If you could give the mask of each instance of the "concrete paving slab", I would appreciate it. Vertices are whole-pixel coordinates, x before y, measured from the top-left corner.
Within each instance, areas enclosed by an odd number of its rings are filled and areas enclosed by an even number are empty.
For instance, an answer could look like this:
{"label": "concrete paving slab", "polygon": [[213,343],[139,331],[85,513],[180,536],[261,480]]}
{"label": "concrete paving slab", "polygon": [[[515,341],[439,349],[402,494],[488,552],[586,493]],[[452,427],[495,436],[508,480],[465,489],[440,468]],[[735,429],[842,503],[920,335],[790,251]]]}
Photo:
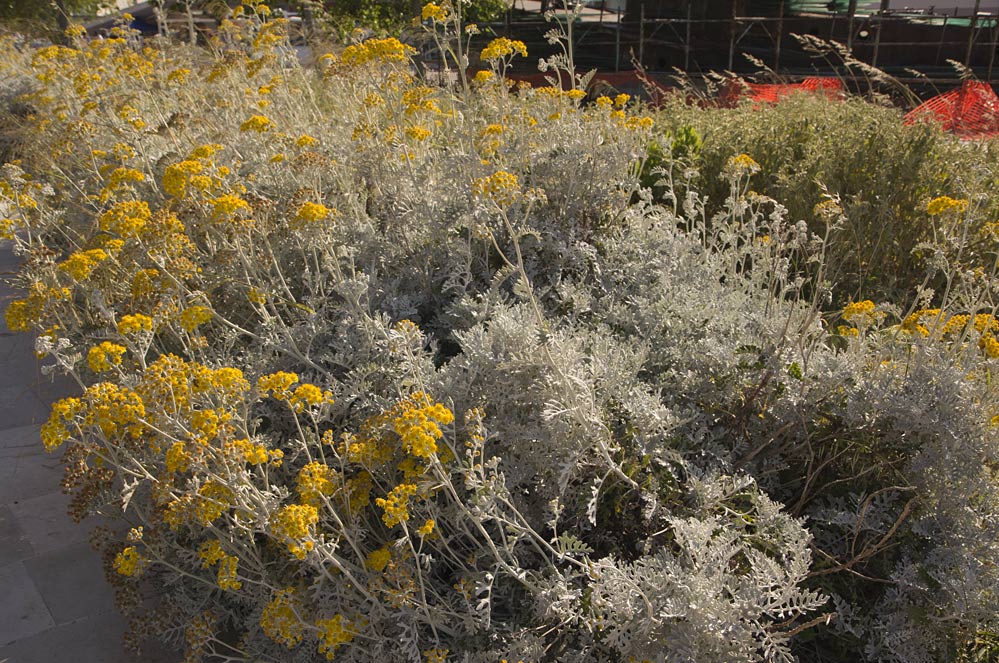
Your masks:
{"label": "concrete paving slab", "polygon": [[[30,386],[30,390],[41,402],[47,406],[60,399],[71,396],[80,396],[82,389],[72,381],[69,377],[64,375],[54,376],[50,376],[42,375],[38,381]],[[48,407],[46,409],[46,420],[50,411]]]}
{"label": "concrete paving slab", "polygon": [[45,454],[40,438],[40,427],[36,425],[4,428],[0,427],[0,460],[24,452],[34,452],[40,454]]}
{"label": "concrete paving slab", "polygon": [[[59,491],[47,495],[21,500],[9,508],[16,520],[16,525],[24,534],[35,554],[42,555],[69,545],[87,542],[90,532],[98,523],[98,519],[88,519],[76,524],[69,516],[67,512],[71,497]],[[2,512],[0,512],[0,522],[2,522]]]}
{"label": "concrete paving slab", "polygon": [[22,639],[5,647],[0,646],[0,662],[19,663],[139,663],[178,663],[182,657],[178,654],[154,647],[144,649],[140,656],[123,648],[123,637],[126,625],[122,617],[114,613],[104,613],[59,626],[29,638]]}
{"label": "concrete paving slab", "polygon": [[37,425],[5,430],[0,430],[0,505],[6,505],[58,491],[63,473],[59,454],[46,454],[39,439]]}
{"label": "concrete paving slab", "polygon": [[6,387],[0,387],[0,429],[10,428],[43,423],[47,420],[50,410],[31,389],[30,382],[20,385],[14,385]]}
{"label": "concrete paving slab", "polygon": [[12,510],[6,506],[0,506],[0,567],[25,559],[34,553],[27,534],[20,526]]}
{"label": "concrete paving slab", "polygon": [[40,364],[34,353],[34,341],[30,335],[21,333],[5,332],[0,332],[0,366],[4,367],[0,374],[0,387],[21,386],[38,382],[42,376],[40,372]]}
{"label": "concrete paving slab", "polygon": [[31,636],[52,627],[55,623],[46,606],[41,595],[36,589],[22,562],[16,562],[0,568],[0,585],[4,590],[4,599],[0,601],[0,645],[5,645],[17,640]]}
{"label": "concrete paving slab", "polygon": [[79,543],[60,548],[54,551],[25,560],[24,565],[56,624],[64,624],[82,618],[114,610],[113,591],[105,580],[100,559],[87,543]]}

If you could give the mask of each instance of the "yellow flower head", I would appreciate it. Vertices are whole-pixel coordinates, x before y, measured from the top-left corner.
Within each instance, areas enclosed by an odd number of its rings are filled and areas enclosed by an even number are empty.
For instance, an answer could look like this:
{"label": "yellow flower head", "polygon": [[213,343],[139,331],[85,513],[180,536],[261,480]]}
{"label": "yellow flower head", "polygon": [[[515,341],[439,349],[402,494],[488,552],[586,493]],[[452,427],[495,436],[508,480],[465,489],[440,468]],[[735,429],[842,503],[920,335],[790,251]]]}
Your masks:
{"label": "yellow flower head", "polygon": [[294,589],[289,587],[275,593],[274,597],[263,610],[260,619],[260,625],[265,634],[274,641],[291,649],[300,643],[305,631],[305,626],[297,614],[298,602],[295,596]]}
{"label": "yellow flower head", "polygon": [[493,201],[501,207],[507,207],[515,202],[520,198],[521,192],[518,178],[515,174],[501,170],[492,175],[474,180],[472,184],[473,192],[477,197]]}
{"label": "yellow flower head", "polygon": [[426,537],[430,535],[434,532],[436,525],[435,521],[432,519],[428,519],[424,524],[424,525],[417,529],[417,533],[422,537]]}
{"label": "yellow flower head", "polygon": [[217,219],[220,218],[231,217],[240,213],[249,213],[251,209],[250,205],[240,197],[230,194],[226,194],[216,198],[211,201],[213,218]]}
{"label": "yellow flower head", "polygon": [[336,614],[333,618],[317,621],[316,625],[319,630],[318,639],[318,652],[326,655],[329,660],[334,660],[336,650],[342,645],[352,641],[355,634],[353,627],[342,614]]}
{"label": "yellow flower head", "polygon": [[872,300],[865,300],[860,302],[854,302],[847,305],[842,312],[842,318],[846,321],[852,321],[856,319],[863,319],[870,318],[875,312],[876,307]]}
{"label": "yellow flower head", "polygon": [[130,577],[141,575],[148,561],[137,551],[136,546],[131,546],[126,548],[117,554],[114,561],[114,569],[118,574]]}
{"label": "yellow flower head", "polygon": [[284,507],[272,517],[270,526],[273,534],[286,542],[288,550],[298,559],[304,559],[308,552],[313,549],[314,545],[313,541],[307,539],[313,534],[313,528],[318,522],[318,512],[315,506],[309,505],[292,504]]}
{"label": "yellow flower head", "polygon": [[213,315],[212,310],[203,306],[191,306],[180,313],[179,320],[182,328],[190,334],[201,325],[211,320]]}
{"label": "yellow flower head", "polygon": [[240,131],[243,132],[253,131],[259,133],[263,133],[271,130],[274,126],[274,122],[265,116],[259,115],[254,115],[242,123],[240,127]]}
{"label": "yellow flower head", "polygon": [[386,39],[371,39],[359,44],[348,46],[344,51],[341,58],[344,63],[351,66],[358,66],[369,63],[381,64],[405,62],[408,58],[416,53],[416,49],[402,43],[397,38],[388,38]]}
{"label": "yellow flower head", "polygon": [[408,504],[411,497],[416,494],[418,487],[414,484],[400,484],[392,489],[385,498],[379,498],[375,500],[377,506],[383,509],[383,522],[388,527],[392,527],[402,522],[409,520]]}
{"label": "yellow flower head", "polygon": [[154,324],[151,317],[141,314],[129,314],[121,317],[117,326],[118,333],[122,335],[127,335],[142,332],[151,332]]}
{"label": "yellow flower head", "polygon": [[487,70],[480,70],[474,75],[473,82],[480,85],[485,85],[496,77],[496,75],[493,71]]}
{"label": "yellow flower head", "polygon": [[332,469],[320,462],[314,461],[302,467],[297,479],[297,489],[302,503],[317,508],[321,505],[323,496],[329,496],[333,494],[335,487],[331,479],[332,475]]}
{"label": "yellow flower head", "polygon": [[382,572],[391,560],[391,553],[387,546],[385,546],[368,554],[366,558],[366,565],[368,569],[378,572]]}
{"label": "yellow flower head", "polygon": [[126,351],[126,347],[109,342],[104,342],[91,348],[88,352],[87,359],[87,363],[90,369],[96,373],[103,372],[111,370],[113,366],[117,366],[121,364],[122,358]]}
{"label": "yellow flower head", "polygon": [[742,177],[748,175],[753,175],[761,170],[760,165],[751,157],[745,153],[731,157],[726,164],[726,171],[738,177]]}
{"label": "yellow flower head", "polygon": [[424,21],[431,19],[435,22],[440,23],[446,22],[449,16],[449,8],[446,2],[443,6],[437,5],[434,1],[422,6],[421,17]]}
{"label": "yellow flower head", "polygon": [[309,135],[303,134],[296,139],[296,145],[301,148],[306,148],[314,146],[318,144],[319,140]]}
{"label": "yellow flower head", "polygon": [[115,233],[124,237],[132,237],[137,236],[141,233],[152,218],[152,213],[146,201],[123,201],[115,204],[107,211],[100,216],[99,226],[102,231]]}
{"label": "yellow flower head", "polygon": [[76,281],[83,281],[89,278],[98,265],[109,257],[106,252],[100,249],[91,249],[91,250],[76,252],[70,255],[63,263],[59,264],[59,269],[67,273]]}
{"label": "yellow flower head", "polygon": [[487,61],[497,61],[503,58],[518,55],[525,57],[527,56],[527,50],[524,42],[517,40],[511,40],[505,37],[500,37],[491,41],[482,51],[480,55],[481,59]]}
{"label": "yellow flower head", "polygon": [[930,201],[927,206],[927,213],[932,216],[936,216],[954,209],[957,213],[963,213],[968,208],[968,201],[963,199],[954,199],[947,196],[941,196]]}
{"label": "yellow flower head", "polygon": [[332,211],[323,204],[310,202],[307,201],[300,206],[296,212],[295,219],[303,224],[314,223],[326,219],[331,215]]}

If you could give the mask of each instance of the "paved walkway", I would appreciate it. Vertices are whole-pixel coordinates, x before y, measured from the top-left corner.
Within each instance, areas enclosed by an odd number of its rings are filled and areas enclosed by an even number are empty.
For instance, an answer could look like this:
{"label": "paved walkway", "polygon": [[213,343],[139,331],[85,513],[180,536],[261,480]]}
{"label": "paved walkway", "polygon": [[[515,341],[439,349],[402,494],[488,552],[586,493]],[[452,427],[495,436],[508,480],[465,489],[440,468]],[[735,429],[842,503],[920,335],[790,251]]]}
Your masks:
{"label": "paved walkway", "polygon": [[[46,455],[39,439],[39,427],[48,417],[48,403],[74,392],[70,382],[43,376],[33,352],[33,340],[25,334],[12,334],[0,320],[0,663],[175,663],[181,656],[152,650],[140,657],[123,649],[122,638],[126,623],[115,610],[111,588],[106,584],[98,555],[86,543],[93,523],[74,524],[66,513],[69,497],[60,493],[61,465],[58,454]],[[13,293],[4,278],[16,269],[17,262],[7,241],[0,243],[0,311],[4,310]]]}

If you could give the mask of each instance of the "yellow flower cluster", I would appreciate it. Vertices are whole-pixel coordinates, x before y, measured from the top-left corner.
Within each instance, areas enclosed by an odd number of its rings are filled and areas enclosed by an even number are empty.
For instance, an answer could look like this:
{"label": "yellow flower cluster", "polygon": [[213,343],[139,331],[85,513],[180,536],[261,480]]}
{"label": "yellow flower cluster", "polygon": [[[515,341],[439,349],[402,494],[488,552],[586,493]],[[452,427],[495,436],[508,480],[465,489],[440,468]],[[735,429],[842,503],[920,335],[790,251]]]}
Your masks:
{"label": "yellow flower cluster", "polygon": [[410,115],[420,112],[440,113],[441,110],[435,99],[436,90],[426,86],[418,86],[407,89],[402,96],[402,102],[405,108],[405,114]]}
{"label": "yellow flower cluster", "polygon": [[518,200],[522,196],[518,176],[505,170],[500,170],[489,176],[475,179],[472,184],[472,189],[475,196],[491,201],[500,207],[508,207]]}
{"label": "yellow flower cluster", "polygon": [[230,509],[234,496],[231,489],[213,480],[205,483],[198,491],[199,498],[196,503],[194,516],[204,525],[209,525],[220,517]]}
{"label": "yellow flower cluster", "polygon": [[354,638],[355,632],[352,626],[342,614],[336,614],[333,618],[317,621],[316,625],[319,630],[318,639],[318,653],[325,654],[328,660],[333,660],[337,649],[342,645],[351,642]]}
{"label": "yellow flower cluster", "polygon": [[202,444],[206,444],[221,433],[231,433],[231,426],[226,425],[231,419],[232,415],[224,410],[209,408],[193,412],[190,421],[190,428],[199,435],[195,439]]}
{"label": "yellow flower cluster", "polygon": [[318,222],[327,218],[331,215],[332,211],[323,204],[306,201],[296,210],[295,219],[302,224],[309,224]]}
{"label": "yellow flower cluster", "polygon": [[113,565],[116,572],[121,575],[129,577],[140,575],[145,568],[147,561],[138,551],[135,546],[129,546],[116,555]]}
{"label": "yellow flower cluster", "polygon": [[108,255],[103,249],[91,249],[84,251],[74,252],[63,262],[59,264],[58,268],[62,271],[66,272],[70,277],[77,281],[83,281],[89,278],[100,263],[108,259]]}
{"label": "yellow flower cluster", "polygon": [[32,326],[40,322],[47,308],[58,302],[69,299],[72,294],[70,288],[53,288],[47,287],[40,283],[34,283],[29,288],[29,296],[24,299],[15,300],[10,303],[5,311],[6,324],[11,331],[30,331]]}
{"label": "yellow flower cluster", "polygon": [[187,308],[182,311],[179,317],[179,321],[183,329],[189,333],[193,332],[200,326],[211,320],[213,316],[211,309],[201,306],[196,305]]}
{"label": "yellow flower cluster", "polygon": [[109,382],[102,382],[89,387],[84,393],[82,399],[86,406],[82,409],[83,425],[98,427],[104,436],[110,438],[117,435],[128,434],[131,438],[137,439],[145,429],[141,421],[145,415],[145,408],[142,400],[136,392]]}
{"label": "yellow flower cluster", "polygon": [[318,523],[318,513],[316,507],[309,505],[292,504],[284,507],[272,517],[270,526],[272,533],[277,537],[286,541],[289,552],[299,559],[304,559],[308,552],[314,548],[314,542],[306,539],[311,536],[313,527]]}
{"label": "yellow flower cluster", "polygon": [[128,314],[122,316],[117,325],[117,330],[120,335],[129,335],[144,332],[151,332],[153,327],[153,322],[152,318],[143,314]]}
{"label": "yellow flower cluster", "polygon": [[96,373],[108,371],[121,364],[126,348],[120,345],[105,341],[96,346],[92,347],[88,352],[87,359],[87,364],[90,369]]}
{"label": "yellow flower cluster", "polygon": [[450,425],[454,420],[453,413],[440,403],[435,403],[424,392],[416,392],[402,402],[398,407],[401,411],[396,415],[393,426],[396,433],[400,436],[405,450],[415,456],[427,459],[437,452],[437,442],[443,435],[439,425]]}
{"label": "yellow flower cluster", "polygon": [[27,191],[31,186],[30,182],[16,188],[7,180],[0,180],[0,200],[6,200],[11,202],[14,207],[23,210],[30,210],[37,209],[38,203]]}
{"label": "yellow flower cluster", "polygon": [[726,165],[726,171],[731,174],[737,177],[742,177],[755,174],[761,170],[760,165],[751,157],[747,154],[743,153],[729,158]]}
{"label": "yellow flower cluster", "polygon": [[844,213],[844,211],[837,201],[829,199],[831,200],[825,200],[817,204],[813,207],[813,213],[816,218],[827,220],[836,218]]}
{"label": "yellow flower cluster", "polygon": [[654,125],[654,120],[650,117],[628,116],[627,118],[619,122],[619,126],[622,126],[626,129],[631,131],[648,130],[652,129]]}
{"label": "yellow flower cluster", "polygon": [[436,526],[436,522],[432,519],[428,519],[421,527],[417,529],[417,533],[422,537],[427,537],[431,535],[434,531]]}
{"label": "yellow flower cluster", "polygon": [[70,397],[56,402],[52,407],[49,418],[46,423],[42,425],[40,433],[43,444],[47,452],[52,452],[70,437],[70,433],[65,424],[73,421],[83,408],[82,399]]}
{"label": "yellow flower cluster", "polygon": [[265,634],[277,643],[285,645],[290,649],[299,644],[303,638],[305,626],[298,615],[299,604],[296,598],[294,589],[290,587],[276,592],[273,599],[267,604],[261,614],[260,625]]}
{"label": "yellow flower cluster", "polygon": [[182,85],[186,84],[187,80],[191,73],[190,68],[178,68],[171,71],[167,76],[167,81],[178,85]]}
{"label": "yellow flower cluster", "polygon": [[164,191],[169,195],[178,198],[183,198],[186,193],[188,185],[192,178],[201,174],[204,168],[200,161],[189,159],[170,165],[165,169],[162,182]]}
{"label": "yellow flower cluster", "polygon": [[231,217],[239,213],[247,213],[251,212],[251,207],[246,201],[238,196],[231,194],[225,194],[210,201],[212,208],[212,215],[214,219]]}
{"label": "yellow flower cluster", "polygon": [[274,122],[267,117],[262,115],[253,115],[241,124],[240,131],[243,132],[253,131],[259,133],[264,133],[271,130],[274,126]]}
{"label": "yellow flower cluster", "polygon": [[400,484],[392,489],[385,498],[377,498],[374,503],[383,510],[382,520],[387,527],[393,527],[401,522],[408,521],[410,517],[408,509],[408,504],[411,497],[416,494],[418,487],[414,484]]}
{"label": "yellow flower cluster", "polygon": [[[272,456],[264,445],[258,444],[254,444],[249,440],[244,438],[229,442],[226,446],[227,451],[231,454],[240,456],[243,460],[251,465],[260,465],[267,462]],[[274,454],[275,459],[280,460],[280,457]]]}
{"label": "yellow flower cluster", "polygon": [[145,181],[145,175],[141,172],[131,168],[123,167],[119,167],[112,170],[104,190],[109,192],[114,191],[129,183],[140,183]]}
{"label": "yellow flower cluster", "polygon": [[473,78],[473,82],[479,85],[485,85],[494,79],[496,75],[493,71],[487,70],[479,70]]}
{"label": "yellow flower cluster", "polygon": [[380,436],[378,429],[388,422],[380,415],[370,419],[363,424],[360,436],[345,434],[341,440],[338,451],[350,462],[370,467],[386,463],[392,458],[394,450],[390,444]]}
{"label": "yellow flower cluster", "polygon": [[391,560],[392,555],[387,546],[385,546],[369,553],[366,557],[366,567],[371,570],[378,572],[383,572]]}
{"label": "yellow flower cluster", "polygon": [[957,337],[964,332],[970,324],[979,335],[978,346],[987,357],[992,359],[999,358],[999,341],[994,337],[995,332],[999,332],[999,321],[991,314],[978,314],[973,317],[964,314],[950,315],[938,309],[919,309],[906,317],[900,326],[903,331],[927,337],[934,331],[942,337]]}
{"label": "yellow flower cluster", "polygon": [[317,461],[313,461],[304,466],[300,471],[297,478],[297,489],[301,502],[306,505],[318,509],[322,502],[322,498],[333,494],[335,487],[331,479],[333,472],[331,468],[324,464]]}
{"label": "yellow flower cluster", "polygon": [[843,320],[858,325],[870,325],[884,318],[884,313],[877,310],[873,301],[868,300],[857,302],[853,302],[844,307],[842,314]]}
{"label": "yellow flower cluster", "polygon": [[422,142],[431,136],[432,132],[422,125],[414,125],[407,128],[405,132],[408,137],[417,141]]}
{"label": "yellow flower cluster", "polygon": [[519,55],[523,57],[527,57],[527,49],[524,42],[503,37],[499,37],[491,41],[481,52],[480,56],[482,60],[489,61],[495,61],[508,56]]}
{"label": "yellow flower cluster", "polygon": [[322,390],[317,386],[307,383],[301,384],[292,391],[291,387],[300,381],[296,373],[277,372],[262,376],[258,379],[257,386],[262,398],[271,396],[275,399],[287,402],[295,412],[302,412],[305,408],[333,402],[332,392]]}
{"label": "yellow flower cluster", "polygon": [[422,652],[426,659],[426,663],[444,663],[449,652],[449,649],[441,648],[435,648],[433,649],[429,649]]}
{"label": "yellow flower cluster", "polygon": [[282,400],[287,400],[289,397],[289,388],[299,381],[299,376],[294,373],[280,371],[275,373],[261,376],[257,382],[257,388],[262,399],[272,395],[275,399]]}
{"label": "yellow flower cluster", "polygon": [[410,56],[415,55],[416,50],[410,46],[404,44],[394,37],[385,39],[370,39],[362,43],[349,46],[343,52],[341,58],[346,65],[358,66],[370,63],[401,63],[407,60]]}
{"label": "yellow flower cluster", "polygon": [[954,199],[947,196],[940,196],[930,201],[927,205],[927,213],[932,216],[940,215],[951,210],[954,210],[959,213],[963,213],[968,208],[968,201],[963,199]]}
{"label": "yellow flower cluster", "polygon": [[249,386],[240,369],[225,367],[214,370],[195,362],[187,362],[175,355],[167,354],[159,357],[145,369],[136,389],[145,401],[158,403],[150,412],[156,423],[166,423],[178,417],[191,417],[197,397],[211,395],[213,399],[225,404],[230,408],[242,403]]}
{"label": "yellow flower cluster", "polygon": [[999,341],[993,335],[989,334],[981,337],[979,341],[979,347],[985,354],[988,358],[993,359],[999,358]]}
{"label": "yellow flower cluster", "polygon": [[182,441],[175,441],[167,451],[165,457],[165,466],[168,473],[185,472],[188,470],[191,459],[191,454],[187,451],[186,444]]}
{"label": "yellow flower cluster", "polygon": [[447,3],[442,6],[432,2],[430,2],[423,6],[421,12],[421,18],[425,21],[431,19],[435,22],[439,23],[443,23],[448,20],[450,12]]}
{"label": "yellow flower cluster", "polygon": [[144,201],[123,201],[114,204],[111,208],[101,215],[99,225],[102,231],[114,233],[123,237],[135,237],[142,233],[152,216],[148,203]]}
{"label": "yellow flower cluster", "polygon": [[930,332],[926,325],[928,324],[932,325],[936,323],[942,315],[940,309],[920,309],[907,316],[902,322],[901,327],[903,331],[911,332],[915,332],[923,336],[928,336]]}
{"label": "yellow flower cluster", "polygon": [[307,407],[333,402],[332,392],[327,391],[323,391],[314,385],[306,383],[298,386],[292,394],[288,401],[292,408],[296,412],[301,412]]}
{"label": "yellow flower cluster", "polygon": [[200,547],[198,555],[202,560],[202,568],[208,569],[218,563],[217,582],[220,588],[227,591],[238,591],[242,586],[237,574],[239,558],[235,556],[226,554],[222,549],[220,541],[212,540],[205,543]]}

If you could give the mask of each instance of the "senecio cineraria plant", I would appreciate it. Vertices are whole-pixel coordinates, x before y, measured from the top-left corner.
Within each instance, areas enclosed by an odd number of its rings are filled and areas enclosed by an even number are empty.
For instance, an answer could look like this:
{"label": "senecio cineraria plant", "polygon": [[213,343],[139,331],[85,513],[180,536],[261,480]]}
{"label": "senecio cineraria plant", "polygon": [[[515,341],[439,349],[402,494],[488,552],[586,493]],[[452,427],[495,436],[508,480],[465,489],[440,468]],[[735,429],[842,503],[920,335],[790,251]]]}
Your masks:
{"label": "senecio cineraria plant", "polygon": [[[839,313],[821,310],[829,292],[823,239],[789,218],[782,204],[750,190],[760,167],[749,154],[732,155],[724,169],[730,191],[721,211],[709,219],[688,161],[673,159],[653,113],[623,95],[584,104],[585,90],[513,85],[501,73],[525,45],[500,37],[480,53],[485,69],[451,88],[429,86],[412,72],[409,47],[393,38],[359,41],[304,68],[292,56],[285,22],[254,1],[226,20],[212,52],[141,41],[124,27],[107,39],[21,52],[9,45],[11,90],[30,72],[35,87],[22,96],[21,161],[2,166],[3,231],[23,258],[22,295],[5,309],[9,328],[37,334],[37,352],[79,384],[79,394],[57,402],[40,434],[47,450],[63,454],[74,516],[100,513],[128,524],[94,533],[136,644],[153,633],[185,649],[188,661],[694,662],[871,660],[921,662],[995,656],[999,609],[996,368],[995,263],[969,264],[964,248],[972,236],[996,241],[972,194],[928,202],[939,234],[923,249],[944,290],[921,288],[914,304],[856,301]],[[466,35],[451,6],[429,4],[422,17],[442,42]],[[815,203],[831,229],[843,218],[833,197]]]}

